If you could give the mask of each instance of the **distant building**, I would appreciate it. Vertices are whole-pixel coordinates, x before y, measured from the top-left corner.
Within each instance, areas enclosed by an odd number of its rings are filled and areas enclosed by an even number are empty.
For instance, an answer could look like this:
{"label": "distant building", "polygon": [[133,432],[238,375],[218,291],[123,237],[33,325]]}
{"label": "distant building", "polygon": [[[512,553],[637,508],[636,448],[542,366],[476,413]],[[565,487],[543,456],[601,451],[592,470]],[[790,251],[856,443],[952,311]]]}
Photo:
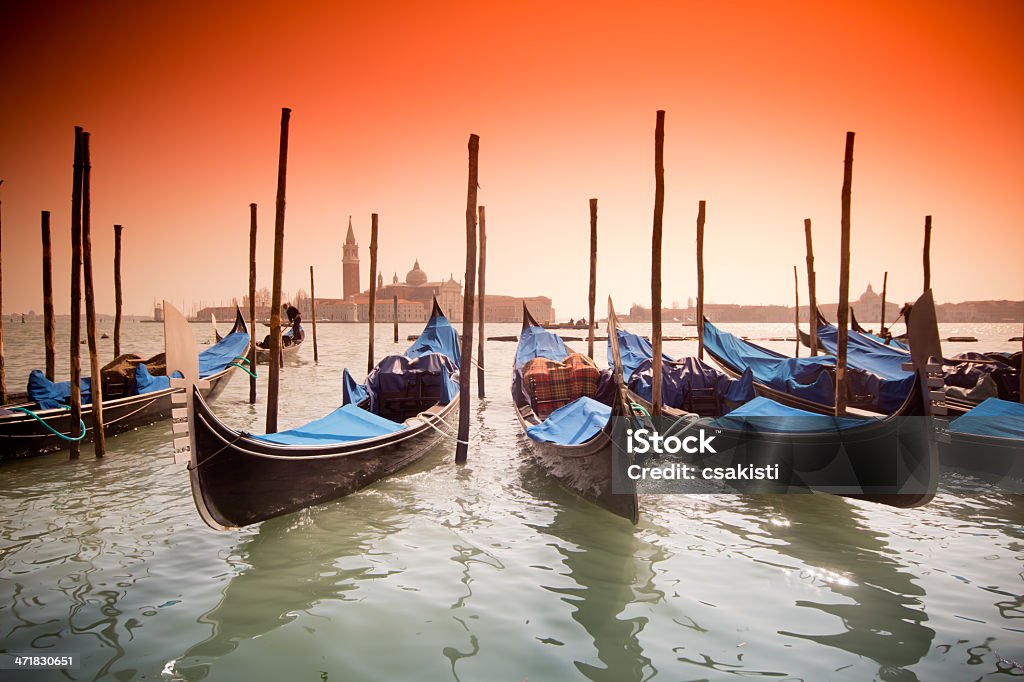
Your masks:
{"label": "distant building", "polygon": [[358,248],[355,238],[350,215],[347,234],[343,248],[342,268],[343,272],[343,299],[347,300],[356,295],[360,292],[360,274]]}

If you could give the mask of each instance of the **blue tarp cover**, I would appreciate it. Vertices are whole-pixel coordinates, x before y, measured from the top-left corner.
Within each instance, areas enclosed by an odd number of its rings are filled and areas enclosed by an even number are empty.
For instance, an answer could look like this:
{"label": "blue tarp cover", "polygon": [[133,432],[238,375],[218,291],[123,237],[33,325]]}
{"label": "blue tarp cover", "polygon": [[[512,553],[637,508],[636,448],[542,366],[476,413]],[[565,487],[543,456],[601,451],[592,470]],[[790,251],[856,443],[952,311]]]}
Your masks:
{"label": "blue tarp cover", "polygon": [[416,358],[431,353],[439,353],[447,357],[453,364],[454,368],[459,368],[461,359],[460,346],[458,334],[445,316],[435,315],[428,322],[420,336],[408,349],[405,354],[408,358]]}
{"label": "blue tarp cover", "polygon": [[342,405],[353,404],[358,404],[367,398],[369,394],[363,385],[357,383],[346,367],[343,371],[343,398]]}
{"label": "blue tarp cover", "polygon": [[233,332],[211,347],[199,353],[199,377],[208,377],[221,371],[237,358],[243,356],[249,344],[250,338],[249,334],[245,332]]}
{"label": "blue tarp cover", "polygon": [[805,358],[790,358],[741,339],[729,333],[720,330],[708,321],[704,322],[704,343],[710,351],[741,371],[751,368],[754,380],[788,394],[827,406],[834,405],[835,390],[832,375],[836,362],[830,355]]}
{"label": "blue tarp cover", "polygon": [[286,445],[323,445],[356,441],[381,436],[402,430],[407,427],[376,415],[355,405],[348,404],[340,407],[325,417],[296,428],[272,434],[252,435],[256,439],[268,442]]}
{"label": "blue tarp cover", "polygon": [[[41,409],[52,409],[68,404],[70,397],[70,381],[66,381],[54,383],[49,380],[41,370],[31,370],[27,384],[27,393],[29,398],[38,404]],[[80,380],[81,401],[83,405],[91,403],[91,378],[85,377]]]}
{"label": "blue tarp cover", "polygon": [[764,396],[759,396],[724,416],[717,418],[712,422],[714,426],[737,431],[751,430],[760,432],[783,433],[794,433],[838,431],[864,425],[866,420],[834,417],[814,413],[781,404]]}
{"label": "blue tarp cover", "polygon": [[1024,404],[1011,402],[995,398],[988,398],[970,411],[950,423],[949,432],[1017,439],[1024,439]]}
{"label": "blue tarp cover", "polygon": [[[850,374],[851,389],[856,395],[870,396],[870,407],[882,413],[893,413],[903,404],[914,385],[916,373],[904,371],[901,365],[910,361],[908,354],[898,349],[882,346],[851,329],[848,336],[847,363],[849,368],[866,372],[869,376]],[[818,340],[821,347],[834,355],[838,347],[838,328],[832,325],[818,327]]]}
{"label": "blue tarp cover", "polygon": [[546,358],[560,363],[571,353],[562,340],[557,334],[548,331],[541,327],[528,327],[522,331],[516,352],[515,363],[516,369],[520,369],[530,360],[540,357]]}
{"label": "blue tarp cover", "polygon": [[529,426],[526,430],[530,438],[542,442],[550,442],[566,445],[576,445],[584,443],[596,436],[606,425],[611,415],[611,407],[588,397],[584,396],[553,411],[546,420],[539,424]]}
{"label": "blue tarp cover", "polygon": [[[622,371],[624,382],[629,383],[631,377],[644,361],[653,358],[653,347],[650,341],[643,337],[620,329],[615,329],[619,344],[620,357],[622,362]],[[607,346],[608,366],[614,366],[614,360],[610,340]],[[665,362],[671,362],[675,360],[663,352],[662,357]]]}
{"label": "blue tarp cover", "polygon": [[[168,376],[162,375],[155,376],[150,373],[147,366],[141,362],[136,365],[134,377],[136,393],[141,394],[158,391],[170,388],[170,381]],[[182,376],[180,372],[174,372],[174,376],[180,377]]]}

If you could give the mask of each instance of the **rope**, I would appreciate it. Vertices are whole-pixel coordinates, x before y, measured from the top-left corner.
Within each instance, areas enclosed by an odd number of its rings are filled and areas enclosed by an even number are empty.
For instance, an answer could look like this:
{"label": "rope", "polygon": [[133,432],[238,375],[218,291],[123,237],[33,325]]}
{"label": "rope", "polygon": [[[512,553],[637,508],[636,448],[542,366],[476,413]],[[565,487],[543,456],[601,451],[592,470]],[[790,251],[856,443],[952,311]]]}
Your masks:
{"label": "rope", "polygon": [[[240,369],[250,375],[253,379],[258,379],[258,374],[255,372],[250,370],[237,362],[232,362],[226,365],[230,367],[232,366]],[[247,365],[249,361],[242,359]],[[237,360],[242,358],[236,358]]]}
{"label": "rope", "polygon": [[[431,421],[427,419],[425,415],[430,415],[426,412],[421,412],[416,415],[425,425],[429,426],[442,435],[454,439],[459,444],[469,446],[469,442],[467,441],[460,440],[457,433],[446,432],[437,426]],[[441,420],[439,416],[437,420]]]}
{"label": "rope", "polygon": [[[55,429],[36,413],[26,408],[15,406],[8,409],[23,413],[33,417],[52,433],[63,440],[71,442],[77,442],[82,440],[86,434],[86,428],[83,420],[79,419],[80,431],[80,435],[74,438],[60,432]],[[63,406],[64,409],[70,410],[70,406]]]}
{"label": "rope", "polygon": [[630,406],[634,411],[643,415],[649,418],[652,418],[652,415],[648,412],[644,406],[638,403],[632,402],[631,401]]}

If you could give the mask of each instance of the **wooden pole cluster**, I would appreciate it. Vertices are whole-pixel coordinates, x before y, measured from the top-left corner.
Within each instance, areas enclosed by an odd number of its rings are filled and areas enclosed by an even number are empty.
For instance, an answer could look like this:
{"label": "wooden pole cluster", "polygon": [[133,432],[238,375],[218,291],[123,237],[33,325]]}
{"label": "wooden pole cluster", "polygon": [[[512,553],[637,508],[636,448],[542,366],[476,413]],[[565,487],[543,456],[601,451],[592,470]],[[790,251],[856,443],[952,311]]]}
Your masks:
{"label": "wooden pole cluster", "polygon": [[249,312],[250,342],[248,358],[250,371],[249,382],[249,404],[256,404],[256,377],[252,375],[256,374],[256,348],[257,338],[256,305],[255,301],[256,289],[257,203],[250,203],[249,267]]}
{"label": "wooden pole cluster", "polygon": [[923,286],[923,291],[926,292],[931,288],[930,279],[930,252],[932,225],[932,216],[928,214],[925,218],[925,228],[923,252],[923,273],[924,277]]}
{"label": "wooden pole cluster", "polygon": [[[76,126],[73,177],[71,235],[71,254],[70,337],[69,342],[70,352],[69,365],[70,369],[69,424],[69,432],[72,439],[81,436],[81,394],[80,390],[81,372],[80,356],[81,282],[82,193],[83,162],[82,151],[83,128]],[[70,459],[77,459],[80,455],[80,441],[76,440],[70,443]]]}
{"label": "wooden pole cluster", "polygon": [[882,338],[885,338],[885,324],[886,306],[887,284],[887,280],[888,272],[886,271],[883,278],[883,285],[881,297],[881,312],[879,334]]}
{"label": "wooden pole cluster", "polygon": [[121,276],[122,248],[122,237],[123,225],[114,225],[115,246],[114,259],[115,312],[115,316],[113,336],[114,354],[115,358],[121,356],[120,347],[122,316],[123,294]]}
{"label": "wooden pole cluster", "polygon": [[485,384],[485,366],[484,362],[485,330],[485,285],[486,263],[486,234],[485,207],[481,205],[478,210],[479,220],[478,234],[479,240],[478,295],[478,333],[477,366],[478,398],[482,399],[486,397]]}
{"label": "wooden pole cluster", "polygon": [[588,293],[588,356],[593,360],[594,354],[596,290],[597,255],[597,212],[598,202],[597,198],[591,198],[589,202],[590,208],[590,263]]}
{"label": "wooden pole cluster", "polygon": [[[7,404],[6,377],[6,372],[4,356],[3,333],[3,299],[2,295],[3,291],[2,280],[2,217],[0,217],[0,405]],[[0,216],[2,216],[2,201],[0,201]],[[2,186],[2,180],[0,180],[0,186]]]}
{"label": "wooden pole cluster", "polygon": [[269,362],[266,433],[275,433],[277,429],[278,403],[282,346],[281,318],[285,209],[288,136],[291,109],[282,107],[280,134],[279,160],[274,239],[274,260],[270,322],[270,349]]}
{"label": "wooden pole cluster", "polygon": [[477,243],[476,230],[478,174],[479,136],[471,133],[468,144],[468,179],[466,221],[466,277],[463,316],[463,334],[460,364],[460,409],[455,464],[464,464],[468,458],[468,444],[470,420],[470,367],[472,359],[472,349],[475,279],[477,267]]}
{"label": "wooden pole cluster", "polygon": [[97,336],[95,299],[91,241],[91,167],[89,145],[91,133],[83,132],[82,226],[82,253],[84,273],[88,349],[90,354],[91,394],[94,453],[97,458],[105,455],[105,433],[103,413],[102,379]]}
{"label": "wooden pole cluster", "polygon": [[800,357],[800,345],[799,308],[799,284],[798,279],[797,266],[793,265],[794,280],[795,302],[794,316],[796,340],[795,345],[795,357]]}
{"label": "wooden pole cluster", "polygon": [[652,261],[651,282],[652,304],[652,339],[653,353],[652,416],[659,417],[662,412],[662,363],[661,304],[662,284],[661,280],[662,236],[664,204],[664,128],[665,112],[659,109],[656,113],[655,148],[655,197],[652,239]]}
{"label": "wooden pole cluster", "polygon": [[399,311],[398,296],[393,294],[393,342],[398,344],[399,338],[399,328],[398,323]]}
{"label": "wooden pole cluster", "polygon": [[41,211],[42,264],[44,320],[45,374],[50,381],[55,381],[55,364],[56,360],[55,341],[55,316],[53,302],[52,273],[52,254],[50,220],[50,211]]}
{"label": "wooden pole cluster", "polygon": [[806,249],[806,256],[809,302],[810,356],[816,356],[818,352],[817,317],[816,284],[816,274],[814,266],[811,219],[807,218],[804,222]]}
{"label": "wooden pole cluster", "polygon": [[313,344],[314,362],[318,362],[318,350],[316,324],[316,302],[314,276],[314,269],[312,265],[310,265],[310,293],[311,307],[312,329],[312,338]]}
{"label": "wooden pole cluster", "polygon": [[368,334],[368,359],[367,370],[368,374],[373,368],[374,361],[375,321],[377,266],[378,224],[378,214],[374,213],[371,216],[370,266],[370,280],[368,318],[369,325]]}
{"label": "wooden pole cluster", "polygon": [[845,416],[847,404],[846,378],[849,313],[850,242],[851,236],[850,211],[851,205],[854,132],[847,132],[844,159],[844,172],[841,199],[841,221],[839,297],[838,318],[838,339],[837,344],[835,396],[835,415]]}
{"label": "wooden pole cluster", "polygon": [[697,308],[696,306],[698,345],[698,359],[703,361],[704,353],[704,270],[703,257],[704,233],[706,210],[706,201],[700,199],[696,226],[697,230]]}

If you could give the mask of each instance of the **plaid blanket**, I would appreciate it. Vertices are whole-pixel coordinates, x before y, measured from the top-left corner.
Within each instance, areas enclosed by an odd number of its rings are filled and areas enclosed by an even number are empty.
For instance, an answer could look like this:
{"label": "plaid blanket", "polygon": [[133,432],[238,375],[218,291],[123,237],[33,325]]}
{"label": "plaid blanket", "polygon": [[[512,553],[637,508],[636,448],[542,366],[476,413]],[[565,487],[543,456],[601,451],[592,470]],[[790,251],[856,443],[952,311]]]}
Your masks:
{"label": "plaid blanket", "polygon": [[583,396],[593,396],[597,391],[601,373],[592,361],[585,355],[571,353],[561,363],[544,358],[536,358],[528,362],[522,369],[523,381],[535,412],[540,418],[545,418],[556,409]]}

